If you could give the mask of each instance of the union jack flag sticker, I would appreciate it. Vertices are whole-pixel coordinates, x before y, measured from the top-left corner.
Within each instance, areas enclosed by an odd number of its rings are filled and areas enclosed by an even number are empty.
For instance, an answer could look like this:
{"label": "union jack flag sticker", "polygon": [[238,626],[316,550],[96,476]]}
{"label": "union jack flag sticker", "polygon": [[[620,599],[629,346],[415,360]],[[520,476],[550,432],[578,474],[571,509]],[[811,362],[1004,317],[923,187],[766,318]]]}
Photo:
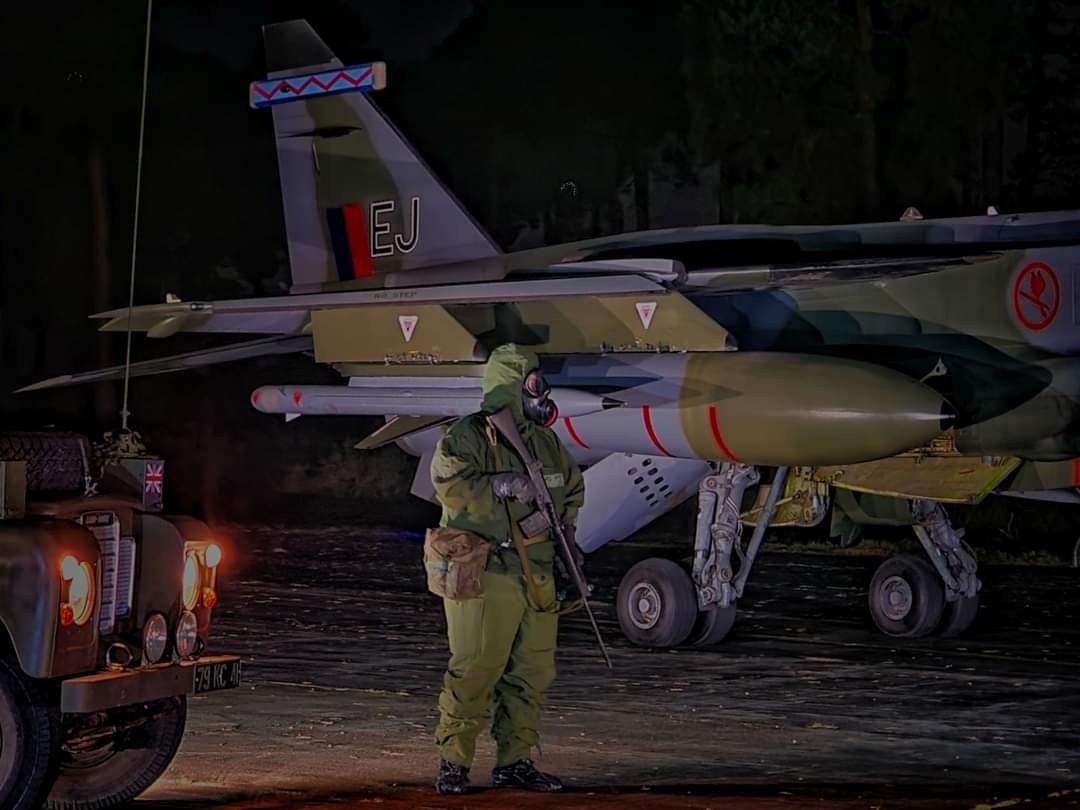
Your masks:
{"label": "union jack flag sticker", "polygon": [[153,494],[162,495],[164,474],[163,470],[164,462],[158,461],[156,462],[147,462],[145,467],[144,482],[144,490],[146,494]]}

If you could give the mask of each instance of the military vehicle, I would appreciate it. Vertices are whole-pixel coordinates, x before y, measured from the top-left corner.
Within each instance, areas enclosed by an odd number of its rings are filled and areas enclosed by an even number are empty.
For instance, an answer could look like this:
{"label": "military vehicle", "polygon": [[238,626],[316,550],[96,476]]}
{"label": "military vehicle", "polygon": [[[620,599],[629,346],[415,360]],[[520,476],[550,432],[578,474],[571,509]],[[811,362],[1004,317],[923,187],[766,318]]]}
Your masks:
{"label": "military vehicle", "polygon": [[[265,27],[269,78],[251,85],[251,104],[272,110],[293,282],[290,296],[221,301],[167,302],[101,313],[103,332],[140,332],[158,340],[182,331],[252,336],[227,346],[134,364],[132,374],[156,374],[262,355],[307,352],[347,378],[344,386],[266,385],[250,395],[255,409],[290,419],[303,415],[385,415],[389,422],[360,444],[365,449],[393,442],[420,458],[413,493],[430,499],[427,464],[443,423],[479,408],[481,363],[493,347],[511,341],[538,352],[561,413],[554,427],[586,470],[587,497],[576,535],[585,552],[626,537],[696,494],[700,509],[689,566],[649,559],[626,572],[616,604],[622,630],[636,644],[665,647],[685,642],[713,643],[726,637],[768,525],[813,525],[826,517],[834,491],[850,516],[911,524],[928,557],[887,559],[870,584],[869,610],[882,632],[902,637],[960,633],[976,618],[980,586],[975,555],[954,529],[942,503],[977,503],[992,493],[1075,499],[1080,479],[1080,314],[1080,211],[999,215],[932,220],[911,209],[897,222],[827,226],[722,225],[638,232],[509,253],[502,253],[367,96],[387,82],[384,64],[343,67],[306,21]],[[32,389],[118,378],[123,368],[55,377]]]}
{"label": "military vehicle", "polygon": [[90,470],[90,445],[76,434],[0,434],[0,806],[6,810],[96,810],[124,804],[143,792],[163,774],[178,750],[185,728],[188,696],[239,686],[242,666],[237,656],[206,655],[223,549],[204,523],[193,518],[161,515],[165,462],[145,455],[112,458],[98,470]]}

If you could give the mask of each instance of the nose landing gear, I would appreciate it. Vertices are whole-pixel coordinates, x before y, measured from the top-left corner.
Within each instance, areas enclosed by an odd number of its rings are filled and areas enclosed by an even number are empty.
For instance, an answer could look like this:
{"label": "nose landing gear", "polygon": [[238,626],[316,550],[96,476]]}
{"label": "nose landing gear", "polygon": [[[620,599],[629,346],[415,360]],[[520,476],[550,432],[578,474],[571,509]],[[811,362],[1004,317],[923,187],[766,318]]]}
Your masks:
{"label": "nose landing gear", "polygon": [[735,621],[737,600],[742,593],[785,484],[788,467],[779,467],[746,549],[742,545],[741,503],[746,489],[760,480],[755,467],[739,464],[722,464],[717,472],[703,477],[699,487],[699,506],[693,561],[690,574],[671,560],[651,558],[636,564],[623,579],[619,589],[617,609],[621,627],[628,639],[641,647],[674,647],[688,640],[697,645],[716,644],[727,636]]}

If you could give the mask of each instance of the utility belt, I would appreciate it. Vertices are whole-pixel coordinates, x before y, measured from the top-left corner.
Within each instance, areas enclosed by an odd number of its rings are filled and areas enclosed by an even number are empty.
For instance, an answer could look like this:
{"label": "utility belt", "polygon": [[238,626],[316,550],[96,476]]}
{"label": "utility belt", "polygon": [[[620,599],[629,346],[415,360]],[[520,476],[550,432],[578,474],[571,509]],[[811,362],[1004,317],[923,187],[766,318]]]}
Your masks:
{"label": "utility belt", "polygon": [[[482,595],[481,577],[486,568],[490,545],[488,541],[473,532],[446,527],[428,530],[425,538],[424,559],[428,588],[435,595],[457,600],[477,598]],[[507,550],[512,544],[518,556],[530,606],[538,612],[561,614],[577,610],[581,605],[580,599],[566,603],[560,602],[561,592],[569,579],[556,552],[553,562],[556,596],[550,601],[543,599],[540,589],[534,577],[528,547],[550,541],[550,522],[540,509],[518,522],[513,518],[508,502],[503,504],[511,535],[510,539],[498,545]],[[485,432],[496,456],[496,472],[500,472],[497,433],[490,424]]]}
{"label": "utility belt", "polygon": [[[457,600],[480,598],[482,594],[481,577],[486,569],[491,544],[481,536],[469,531],[450,527],[427,529],[424,547],[424,561],[428,590],[437,596]],[[515,520],[510,519],[511,539],[498,545],[502,548],[514,547],[520,563],[530,608],[538,612],[561,614],[575,611],[580,605],[576,602],[560,603],[558,593],[554,600],[545,600],[533,573],[533,564],[528,555],[528,547],[551,541],[547,533],[526,537]],[[557,591],[561,590],[558,573],[560,564],[557,558],[553,563]]]}
{"label": "utility belt", "polygon": [[[427,529],[424,547],[424,563],[429,591],[436,595],[452,599],[468,599],[480,597],[482,591],[480,579],[486,568],[492,544],[480,535],[459,528],[442,527]],[[512,538],[497,545],[502,549],[514,548],[520,563],[530,601],[535,609],[541,609],[542,601],[532,570],[532,563],[528,556],[528,548],[549,541],[547,533],[527,538],[514,521],[510,520]]]}
{"label": "utility belt", "polygon": [[525,582],[528,599],[531,607],[538,612],[561,613],[558,596],[550,603],[545,603],[541,596],[539,587],[536,582],[532,570],[532,563],[528,556],[527,549],[531,546],[551,541],[546,531],[542,534],[526,537],[518,523],[511,518],[507,506],[507,512],[511,529],[511,539],[518,556],[522,569],[522,575]]}

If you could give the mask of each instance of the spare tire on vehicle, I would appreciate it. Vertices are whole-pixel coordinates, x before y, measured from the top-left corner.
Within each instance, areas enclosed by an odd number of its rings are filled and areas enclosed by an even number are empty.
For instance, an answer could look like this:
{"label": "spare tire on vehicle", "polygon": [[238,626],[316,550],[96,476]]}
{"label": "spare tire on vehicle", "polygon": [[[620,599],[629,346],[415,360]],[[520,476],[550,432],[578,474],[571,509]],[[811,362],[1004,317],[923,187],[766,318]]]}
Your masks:
{"label": "spare tire on vehicle", "polygon": [[65,493],[80,492],[84,489],[92,450],[88,439],[81,434],[57,432],[0,432],[0,461],[27,461],[27,492],[34,494]]}

